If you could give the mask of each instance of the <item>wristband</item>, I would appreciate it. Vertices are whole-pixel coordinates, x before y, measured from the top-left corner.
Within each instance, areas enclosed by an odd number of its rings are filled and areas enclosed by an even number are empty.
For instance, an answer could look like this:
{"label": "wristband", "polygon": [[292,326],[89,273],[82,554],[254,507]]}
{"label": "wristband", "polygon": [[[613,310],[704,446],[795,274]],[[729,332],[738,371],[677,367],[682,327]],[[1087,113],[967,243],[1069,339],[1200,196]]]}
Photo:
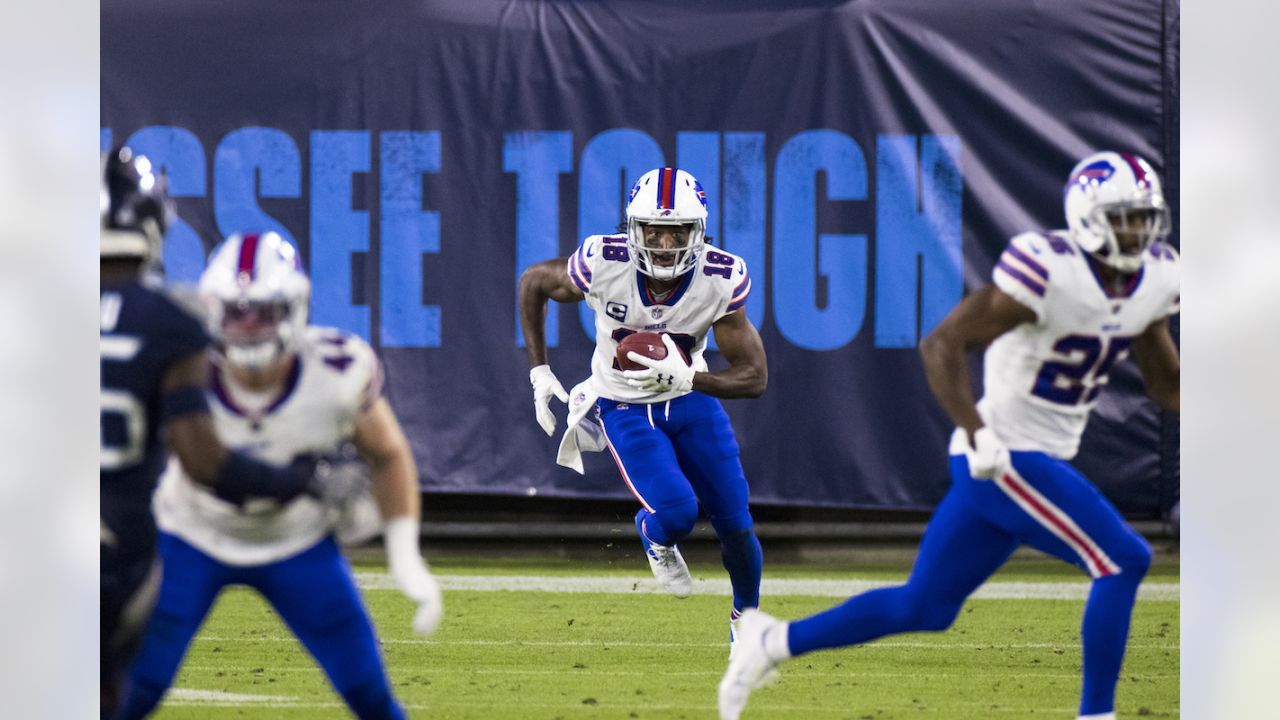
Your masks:
{"label": "wristband", "polygon": [[236,504],[242,504],[249,497],[268,497],[283,502],[302,494],[306,489],[311,478],[313,462],[297,461],[286,467],[275,467],[259,461],[240,451],[230,451],[215,480],[216,495]]}

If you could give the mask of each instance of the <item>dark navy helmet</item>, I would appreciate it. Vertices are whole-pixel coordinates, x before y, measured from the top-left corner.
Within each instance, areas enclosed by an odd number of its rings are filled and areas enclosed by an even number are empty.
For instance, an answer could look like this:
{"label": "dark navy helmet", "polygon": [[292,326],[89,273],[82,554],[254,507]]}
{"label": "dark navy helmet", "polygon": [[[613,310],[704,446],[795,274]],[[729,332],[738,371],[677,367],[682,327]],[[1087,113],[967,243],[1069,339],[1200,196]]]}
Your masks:
{"label": "dark navy helmet", "polygon": [[101,221],[100,254],[101,258],[135,258],[150,262],[160,258],[162,238],[171,221],[173,210],[165,189],[164,177],[156,172],[148,158],[134,153],[129,147],[122,146],[112,150],[104,158],[100,202]]}

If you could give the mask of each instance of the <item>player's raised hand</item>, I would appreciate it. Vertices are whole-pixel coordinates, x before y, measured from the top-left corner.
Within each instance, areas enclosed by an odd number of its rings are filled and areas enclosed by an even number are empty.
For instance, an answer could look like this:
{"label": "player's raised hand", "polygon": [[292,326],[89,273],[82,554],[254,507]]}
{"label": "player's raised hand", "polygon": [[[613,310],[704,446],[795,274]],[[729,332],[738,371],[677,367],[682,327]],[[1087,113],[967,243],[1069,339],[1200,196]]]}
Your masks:
{"label": "player's raised hand", "polygon": [[1009,467],[1011,461],[1008,449],[996,434],[988,427],[984,426],[980,428],[972,434],[971,442],[965,442],[965,453],[968,461],[971,478],[979,479],[992,479]]}
{"label": "player's raised hand", "polygon": [[682,352],[668,333],[663,333],[661,337],[667,351],[663,359],[654,359],[632,352],[626,353],[629,359],[644,366],[645,370],[629,370],[622,373],[628,385],[639,390],[656,393],[673,392],[689,392],[692,388],[694,369],[684,361]]}
{"label": "player's raised hand", "polygon": [[548,436],[553,435],[556,424],[556,418],[549,406],[550,399],[553,395],[561,401],[567,403],[569,396],[548,365],[544,364],[535,367],[530,370],[530,380],[534,391],[535,411],[537,420]]}

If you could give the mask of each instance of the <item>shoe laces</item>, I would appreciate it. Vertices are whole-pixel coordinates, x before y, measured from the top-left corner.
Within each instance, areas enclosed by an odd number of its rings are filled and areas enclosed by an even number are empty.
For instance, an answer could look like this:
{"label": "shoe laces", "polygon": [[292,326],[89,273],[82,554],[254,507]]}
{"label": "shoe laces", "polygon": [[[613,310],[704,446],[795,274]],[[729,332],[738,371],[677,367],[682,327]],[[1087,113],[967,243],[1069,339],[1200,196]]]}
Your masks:
{"label": "shoe laces", "polygon": [[650,554],[658,563],[664,567],[671,567],[677,565],[677,555],[674,547],[669,547],[663,546],[650,542],[649,550]]}

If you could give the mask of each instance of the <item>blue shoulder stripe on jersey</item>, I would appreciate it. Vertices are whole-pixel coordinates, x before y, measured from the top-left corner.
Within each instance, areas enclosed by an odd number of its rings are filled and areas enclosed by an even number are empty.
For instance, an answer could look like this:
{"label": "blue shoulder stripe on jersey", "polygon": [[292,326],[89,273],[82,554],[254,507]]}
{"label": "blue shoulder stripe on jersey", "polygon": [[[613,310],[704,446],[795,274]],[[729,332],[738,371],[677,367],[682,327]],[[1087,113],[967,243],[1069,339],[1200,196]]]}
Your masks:
{"label": "blue shoulder stripe on jersey", "polygon": [[1156,242],[1149,247],[1148,252],[1152,257],[1158,260],[1162,259],[1175,260],[1174,252],[1171,247],[1162,242]]}
{"label": "blue shoulder stripe on jersey", "polygon": [[577,255],[575,254],[570,256],[568,271],[569,276],[572,282],[584,293],[588,292],[590,287],[590,281],[585,278],[581,273],[579,266]]}
{"label": "blue shoulder stripe on jersey", "polygon": [[743,295],[741,299],[731,302],[727,307],[727,312],[732,312],[740,309],[745,306],[747,299],[747,295]]}
{"label": "blue shoulder stripe on jersey", "polygon": [[750,276],[744,276],[743,280],[733,289],[731,296],[735,298],[746,289],[749,289],[750,283]]}
{"label": "blue shoulder stripe on jersey", "polygon": [[1006,252],[1026,266],[1028,270],[1037,275],[1042,282],[1047,282],[1049,279],[1049,273],[1047,269],[1037,261],[1022,251],[1011,243],[1007,248]]}
{"label": "blue shoulder stripe on jersey", "polygon": [[1042,231],[1037,233],[1046,240],[1052,250],[1057,254],[1075,255],[1075,242],[1064,239],[1050,231]]}
{"label": "blue shoulder stripe on jersey", "polygon": [[1003,271],[1011,277],[1019,281],[1038,296],[1043,297],[1045,294],[1045,286],[1002,260],[995,266],[999,270]]}
{"label": "blue shoulder stripe on jersey", "polygon": [[736,289],[731,297],[729,309],[735,309],[746,303],[746,300],[749,295],[751,287],[751,282],[749,277]]}
{"label": "blue shoulder stripe on jersey", "polygon": [[578,260],[578,268],[588,282],[592,281],[592,272],[586,260],[587,255],[585,254],[586,246],[584,243],[575,254]]}

